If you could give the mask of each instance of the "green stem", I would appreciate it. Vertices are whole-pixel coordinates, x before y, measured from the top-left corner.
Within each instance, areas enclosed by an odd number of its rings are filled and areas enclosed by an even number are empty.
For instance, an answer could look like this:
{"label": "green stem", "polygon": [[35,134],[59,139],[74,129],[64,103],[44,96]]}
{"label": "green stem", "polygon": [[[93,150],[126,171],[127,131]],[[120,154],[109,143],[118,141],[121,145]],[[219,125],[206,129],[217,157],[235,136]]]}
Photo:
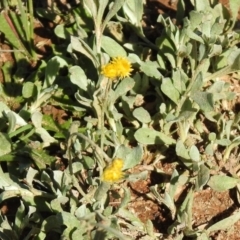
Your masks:
{"label": "green stem", "polygon": [[103,33],[101,23],[100,25],[97,21],[97,19],[94,19],[95,30],[96,42],[96,50],[98,59],[100,63],[101,66],[102,64],[101,53],[101,49],[102,33]]}
{"label": "green stem", "polygon": [[240,137],[238,137],[226,148],[223,158],[224,163],[227,159],[229,159],[230,154],[233,149],[239,145],[240,145]]}
{"label": "green stem", "polygon": [[206,82],[212,79],[223,76],[229,74],[233,72],[235,72],[238,70],[234,70],[230,67],[232,66],[227,66],[223,68],[212,74],[208,76],[204,79],[204,82]]}
{"label": "green stem", "polygon": [[4,0],[3,3],[3,7],[5,10],[9,9],[8,5],[7,0]]}
{"label": "green stem", "polygon": [[185,119],[181,121],[180,121],[177,123],[179,131],[180,138],[183,143],[184,143],[188,136],[189,126],[189,124],[188,124],[186,119]]}
{"label": "green stem", "polygon": [[13,132],[10,133],[9,136],[11,138],[27,130],[32,128],[32,125],[30,124],[26,124],[28,125],[25,125],[19,128]]}
{"label": "green stem", "polygon": [[110,162],[112,161],[110,157],[96,144],[90,139],[86,136],[81,133],[73,133],[70,138],[72,139],[75,136],[77,136],[83,139],[92,145],[93,149],[94,147],[95,149],[98,154],[103,156],[106,161]]}
{"label": "green stem", "polygon": [[37,60],[37,56],[35,51],[34,48],[34,33],[33,35],[34,29],[34,19],[33,4],[32,0],[28,0],[28,6],[29,16],[30,14],[29,18],[30,22],[29,30],[29,34],[30,50],[31,54],[34,60]]}
{"label": "green stem", "polygon": [[25,38],[28,42],[29,40],[29,31],[28,24],[27,13],[24,8],[23,5],[22,1],[20,0],[18,0],[18,6],[20,10],[21,13],[20,18],[21,18],[22,30],[25,32],[21,32],[25,35]]}
{"label": "green stem", "polygon": [[104,129],[104,117],[106,110],[107,112],[108,100],[108,94],[112,84],[112,81],[108,79],[107,85],[105,91],[103,101],[101,115],[101,141],[100,146],[102,151],[103,151],[105,138]]}
{"label": "green stem", "polygon": [[[99,26],[95,26],[96,41],[96,47],[98,56],[99,55],[101,54],[101,46],[102,34],[101,27]],[[100,62],[101,64],[101,61]]]}
{"label": "green stem", "polygon": [[193,85],[195,82],[198,75],[201,71],[201,67],[207,59],[206,59],[204,60],[203,60],[201,64],[198,65],[191,79],[190,78],[190,82],[186,90],[182,96],[180,100],[180,102],[177,107],[176,114],[177,112],[177,115],[180,113],[182,106],[187,98],[191,90]]}

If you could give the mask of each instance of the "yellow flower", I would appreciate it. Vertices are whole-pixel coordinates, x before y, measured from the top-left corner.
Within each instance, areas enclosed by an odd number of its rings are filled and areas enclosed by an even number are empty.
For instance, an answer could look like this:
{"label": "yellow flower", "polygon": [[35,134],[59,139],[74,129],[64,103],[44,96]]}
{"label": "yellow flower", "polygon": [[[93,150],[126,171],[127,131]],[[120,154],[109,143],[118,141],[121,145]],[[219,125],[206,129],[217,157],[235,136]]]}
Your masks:
{"label": "yellow flower", "polygon": [[122,57],[116,57],[109,63],[103,66],[102,69],[101,74],[111,79],[118,78],[122,79],[123,78],[130,76],[130,73],[133,71],[131,63],[126,58]]}
{"label": "yellow flower", "polygon": [[102,179],[102,181],[109,182],[114,182],[118,181],[122,179],[124,175],[122,171],[122,168],[124,163],[122,159],[119,159],[117,158],[113,160],[112,163],[103,170]]}
{"label": "yellow flower", "polygon": [[115,66],[117,70],[118,76],[121,79],[127,77],[129,77],[131,72],[133,71],[132,66],[130,62],[126,58],[122,57],[117,57],[115,58],[114,58],[112,62]]}
{"label": "yellow flower", "polygon": [[102,67],[101,75],[102,74],[106,77],[111,79],[115,79],[117,76],[117,70],[113,64],[111,63],[109,63],[105,65]]}
{"label": "yellow flower", "polygon": [[121,170],[124,164],[123,160],[118,158],[117,158],[113,160],[112,165],[114,169],[118,169]]}

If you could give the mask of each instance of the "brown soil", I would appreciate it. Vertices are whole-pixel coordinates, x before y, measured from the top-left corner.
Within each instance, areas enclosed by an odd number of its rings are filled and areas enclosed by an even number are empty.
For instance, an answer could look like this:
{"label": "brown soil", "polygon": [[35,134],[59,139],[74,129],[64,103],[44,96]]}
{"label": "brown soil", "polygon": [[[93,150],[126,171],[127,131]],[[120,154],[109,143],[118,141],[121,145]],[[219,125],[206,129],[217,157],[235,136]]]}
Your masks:
{"label": "brown soil", "polygon": [[[230,195],[231,192],[216,192],[209,188],[200,192],[196,192],[194,197],[193,212],[193,217],[194,225],[200,229],[207,225],[211,225],[223,219],[232,215],[232,214],[239,206],[235,204]],[[211,235],[212,239],[236,239],[234,240],[240,239],[240,221],[236,222],[231,228],[226,231],[222,231],[216,232]]]}

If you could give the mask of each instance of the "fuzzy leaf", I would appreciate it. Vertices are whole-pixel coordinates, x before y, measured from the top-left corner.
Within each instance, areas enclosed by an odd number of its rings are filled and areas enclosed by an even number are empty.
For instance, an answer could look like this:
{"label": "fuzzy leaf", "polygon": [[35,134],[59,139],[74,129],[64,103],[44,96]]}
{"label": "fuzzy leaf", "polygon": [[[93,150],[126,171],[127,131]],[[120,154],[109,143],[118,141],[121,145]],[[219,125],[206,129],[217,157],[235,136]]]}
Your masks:
{"label": "fuzzy leaf", "polygon": [[82,204],[75,212],[76,217],[79,219],[83,218],[90,213],[90,210],[87,208],[85,204]]}
{"label": "fuzzy leaf", "polygon": [[191,96],[192,98],[199,106],[204,112],[209,112],[214,110],[213,94],[211,93],[204,92],[198,91],[199,92],[195,92],[194,95]]}
{"label": "fuzzy leaf", "polygon": [[114,100],[115,100],[120,97],[124,95],[130,90],[134,87],[135,82],[132,78],[128,77],[128,78],[123,79],[119,84],[116,89],[115,92],[114,96]]}
{"label": "fuzzy leaf", "polygon": [[208,182],[210,176],[210,172],[209,168],[204,165],[206,164],[201,164],[199,169],[196,181],[197,188],[200,189]]}
{"label": "fuzzy leaf", "polygon": [[121,199],[121,203],[119,207],[119,208],[123,208],[127,207],[128,204],[131,200],[131,193],[129,189],[130,188],[125,188],[125,187],[123,188],[124,192],[124,196],[122,200]]}
{"label": "fuzzy leaf", "polygon": [[139,164],[142,159],[143,154],[143,150],[141,146],[136,146],[138,147],[134,147],[131,151],[126,157],[124,162],[124,166],[123,169],[128,169],[132,168],[138,164]]}
{"label": "fuzzy leaf", "polygon": [[0,156],[4,155],[11,152],[11,141],[7,135],[8,134],[0,133]]}
{"label": "fuzzy leaf", "polygon": [[191,93],[192,95],[194,94],[202,88],[203,83],[203,79],[202,72],[200,72],[197,76],[193,84],[191,89]]}
{"label": "fuzzy leaf", "polygon": [[173,84],[176,89],[179,93],[182,93],[186,91],[186,86],[185,84],[188,79],[187,75],[182,71],[184,70],[177,69],[177,70],[173,72],[172,77]]}
{"label": "fuzzy leaf", "polygon": [[123,170],[131,168],[139,164],[142,159],[143,154],[143,150],[141,146],[139,146],[132,148],[127,147],[123,145],[119,145],[121,146],[117,149],[116,156],[114,157],[119,158],[124,160],[124,163]]}
{"label": "fuzzy leaf", "polygon": [[237,16],[239,9],[240,4],[239,0],[229,0],[229,5],[230,7],[233,20],[234,20],[238,17]]}
{"label": "fuzzy leaf", "polygon": [[122,208],[118,210],[118,215],[122,218],[126,219],[127,221],[131,222],[131,224],[139,228],[140,230],[144,228],[144,225],[136,215],[137,214],[134,214],[127,210],[123,208]]}
{"label": "fuzzy leaf", "polygon": [[192,29],[194,29],[200,25],[202,21],[203,16],[202,13],[193,10],[193,12],[192,10],[189,14],[190,16],[190,20]]}
{"label": "fuzzy leaf", "polygon": [[19,206],[17,211],[16,214],[14,227],[14,231],[16,232],[18,236],[21,235],[22,229],[24,226],[25,228],[23,220],[25,217],[25,212],[26,210],[24,205],[22,201],[20,201],[20,206]]}
{"label": "fuzzy leaf", "polygon": [[3,111],[7,111],[5,110],[10,111],[10,109],[5,103],[1,102],[0,103],[0,119],[3,115]]}
{"label": "fuzzy leaf", "polygon": [[42,113],[41,113],[37,111],[33,113],[31,117],[31,118],[33,124],[36,128],[40,128],[42,124],[42,120],[43,116]]}
{"label": "fuzzy leaf", "polygon": [[183,159],[188,160],[190,159],[188,151],[185,147],[182,141],[180,140],[179,140],[176,145],[176,150],[177,156],[181,157]]}
{"label": "fuzzy leaf", "polygon": [[202,0],[200,1],[195,1],[195,6],[196,10],[200,12],[200,11],[204,11],[203,12],[210,7],[209,2],[209,0]]}
{"label": "fuzzy leaf", "polygon": [[238,212],[233,215],[222,220],[214,224],[207,229],[207,232],[210,233],[214,231],[225,230],[226,230],[232,227],[240,218],[240,212]]}
{"label": "fuzzy leaf", "polygon": [[165,144],[170,145],[175,143],[175,140],[161,132],[159,132],[155,130],[147,128],[141,128],[137,130],[134,135],[135,139],[140,143],[145,144]]}
{"label": "fuzzy leaf", "polygon": [[227,176],[219,175],[215,175],[211,177],[208,183],[209,186],[214,190],[220,192],[222,192],[235,187],[239,182],[239,179],[234,178]]}
{"label": "fuzzy leaf", "polygon": [[74,50],[79,52],[86,56],[88,58],[92,61],[95,67],[98,67],[99,65],[99,63],[97,59],[96,55],[93,51],[88,45],[88,44],[83,41],[82,39],[72,36],[71,37],[71,46]]}
{"label": "fuzzy leaf", "polygon": [[161,75],[158,69],[159,65],[155,62],[148,61],[146,62],[141,63],[140,69],[144,72],[147,76],[157,78],[155,79],[160,79],[161,77]]}
{"label": "fuzzy leaf", "polygon": [[119,10],[122,6],[124,4],[125,0],[117,0],[119,1],[114,1],[114,2],[111,8],[107,14],[107,15],[104,20],[102,24],[102,29],[104,30],[105,27],[110,20]]}
{"label": "fuzzy leaf", "polygon": [[175,103],[177,104],[180,96],[179,93],[174,86],[171,79],[169,78],[164,78],[162,81],[161,88],[162,92],[167,96]]}
{"label": "fuzzy leaf", "polygon": [[28,150],[29,152],[29,154],[35,163],[38,167],[39,169],[43,169],[46,168],[46,164],[48,164],[48,165],[52,163],[55,159],[54,157],[50,156],[42,150],[34,149],[29,149],[30,148],[26,149],[26,151]]}
{"label": "fuzzy leaf", "polygon": [[198,148],[194,145],[192,146],[191,147],[189,153],[190,158],[194,161],[200,161],[200,154]]}
{"label": "fuzzy leaf", "polygon": [[69,33],[68,33],[64,24],[59,24],[55,27],[54,31],[55,35],[60,38],[65,39],[69,38]]}
{"label": "fuzzy leaf", "polygon": [[84,3],[87,7],[86,9],[89,10],[94,20],[95,19],[97,18],[97,2],[93,0],[85,0],[83,1]]}
{"label": "fuzzy leaf", "polygon": [[62,58],[57,56],[55,56],[48,61],[45,73],[45,80],[43,86],[43,88],[46,88],[52,86],[55,80],[57,75],[58,75],[60,68],[65,67],[63,66],[68,66],[67,62]]}
{"label": "fuzzy leaf", "polygon": [[118,57],[118,56],[122,57],[126,57],[127,55],[127,54],[123,47],[114,40],[111,38],[106,36],[102,36],[102,47],[107,54],[111,57]]}
{"label": "fuzzy leaf", "polygon": [[140,107],[138,108],[136,108],[133,112],[133,116],[139,120],[140,122],[145,123],[149,123],[151,121],[151,117],[149,113],[144,108]]}
{"label": "fuzzy leaf", "polygon": [[36,88],[34,84],[35,83],[29,82],[25,82],[27,83],[24,83],[22,90],[22,94],[24,98],[29,98],[35,95],[34,94]]}
{"label": "fuzzy leaf", "polygon": [[70,75],[70,79],[73,84],[75,84],[81,89],[86,91],[87,89],[87,78],[82,68],[78,66],[72,66],[69,70]]}

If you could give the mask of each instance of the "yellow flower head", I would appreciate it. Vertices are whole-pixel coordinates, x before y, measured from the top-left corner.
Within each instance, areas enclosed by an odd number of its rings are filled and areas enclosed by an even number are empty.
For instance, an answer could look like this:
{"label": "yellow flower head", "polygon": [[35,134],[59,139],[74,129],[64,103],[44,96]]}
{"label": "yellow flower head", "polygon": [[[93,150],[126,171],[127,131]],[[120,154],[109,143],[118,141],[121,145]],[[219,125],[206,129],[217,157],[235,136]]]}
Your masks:
{"label": "yellow flower head", "polygon": [[119,169],[120,171],[123,167],[124,163],[122,159],[117,158],[113,160],[112,165],[114,169]]}
{"label": "yellow flower head", "polygon": [[133,71],[132,66],[130,62],[126,58],[122,57],[118,57],[114,58],[112,62],[115,66],[117,70],[118,74],[118,77],[121,79],[127,77],[129,77],[131,72]]}
{"label": "yellow flower head", "polygon": [[132,66],[128,59],[127,59],[123,57],[115,57],[117,58],[113,58],[113,60],[109,63],[103,66],[102,69],[101,73],[105,76],[111,79],[118,78],[123,79],[121,78],[129,77],[131,72],[133,71]]}
{"label": "yellow flower head", "polygon": [[122,171],[122,168],[124,163],[122,159],[119,159],[117,158],[113,160],[111,164],[104,169],[102,176],[102,181],[109,182],[114,182],[118,181],[122,179],[124,175]]}
{"label": "yellow flower head", "polygon": [[101,75],[102,74],[106,77],[111,79],[115,79],[117,76],[117,70],[113,64],[111,63],[109,63],[105,65],[102,67]]}

